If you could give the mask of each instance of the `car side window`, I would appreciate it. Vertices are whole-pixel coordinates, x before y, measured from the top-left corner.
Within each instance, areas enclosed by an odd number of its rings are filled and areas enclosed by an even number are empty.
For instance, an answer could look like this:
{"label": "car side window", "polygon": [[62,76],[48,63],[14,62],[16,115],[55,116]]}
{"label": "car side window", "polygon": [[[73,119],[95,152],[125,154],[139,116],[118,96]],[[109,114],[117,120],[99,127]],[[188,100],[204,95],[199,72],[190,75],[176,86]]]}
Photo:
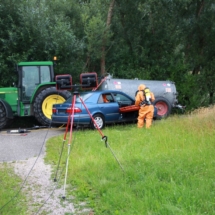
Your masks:
{"label": "car side window", "polygon": [[109,93],[105,93],[107,94],[101,94],[99,98],[98,103],[107,103],[114,102],[113,96]]}
{"label": "car side window", "polygon": [[114,96],[114,97],[117,102],[119,106],[120,107],[124,107],[132,105],[134,102],[128,97],[124,95],[119,93],[115,93]]}
{"label": "car side window", "polygon": [[114,99],[112,95],[110,94],[106,94],[106,97],[109,102],[114,102]]}
{"label": "car side window", "polygon": [[125,102],[123,101],[127,102],[131,101],[129,98],[121,94],[117,93],[116,94],[115,92],[114,97],[117,102],[123,102],[121,101]]}
{"label": "car side window", "polygon": [[102,95],[101,94],[98,100],[98,103],[104,103]]}

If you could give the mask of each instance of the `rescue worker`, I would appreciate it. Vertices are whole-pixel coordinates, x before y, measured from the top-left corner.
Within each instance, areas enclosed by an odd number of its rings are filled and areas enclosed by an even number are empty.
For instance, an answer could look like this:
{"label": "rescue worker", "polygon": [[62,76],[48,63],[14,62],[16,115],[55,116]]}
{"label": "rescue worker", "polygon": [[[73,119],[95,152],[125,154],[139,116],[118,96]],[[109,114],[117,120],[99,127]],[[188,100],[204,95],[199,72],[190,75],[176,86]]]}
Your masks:
{"label": "rescue worker", "polygon": [[[137,93],[135,99],[135,104],[136,106],[140,106],[138,118],[137,128],[141,128],[144,126],[144,122],[146,119],[146,128],[151,128],[149,127],[153,124],[152,123],[154,112],[154,107],[151,103],[155,100],[154,94],[151,92],[149,90],[144,84],[140,84],[142,85],[139,85]],[[147,98],[150,97],[149,101],[147,101]],[[150,95],[147,95],[147,91],[148,93]],[[146,93],[144,90],[146,90],[147,89]]]}

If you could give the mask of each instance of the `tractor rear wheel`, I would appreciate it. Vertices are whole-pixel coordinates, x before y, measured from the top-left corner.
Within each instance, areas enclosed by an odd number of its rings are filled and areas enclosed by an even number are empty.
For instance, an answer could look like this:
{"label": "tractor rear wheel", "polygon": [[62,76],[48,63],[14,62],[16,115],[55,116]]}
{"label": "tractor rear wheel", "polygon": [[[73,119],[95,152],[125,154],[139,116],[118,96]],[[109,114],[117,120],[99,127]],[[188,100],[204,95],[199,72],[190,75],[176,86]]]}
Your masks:
{"label": "tractor rear wheel", "polygon": [[43,90],[38,94],[36,98],[33,106],[34,108],[34,115],[38,122],[39,122],[43,125],[50,125],[51,123],[52,108],[53,104],[57,104],[62,103],[66,100],[71,96],[71,93],[67,91],[59,91],[54,87],[50,87]]}

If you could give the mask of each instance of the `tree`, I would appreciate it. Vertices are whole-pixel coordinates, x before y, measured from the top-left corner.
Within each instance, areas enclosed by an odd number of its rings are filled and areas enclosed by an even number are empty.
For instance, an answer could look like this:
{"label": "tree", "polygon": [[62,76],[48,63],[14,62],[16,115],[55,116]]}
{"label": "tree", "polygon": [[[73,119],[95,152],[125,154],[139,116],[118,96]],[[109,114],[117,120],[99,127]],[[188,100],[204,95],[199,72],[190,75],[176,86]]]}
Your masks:
{"label": "tree", "polygon": [[215,43],[214,35],[215,37],[215,6],[213,1],[197,0],[189,0],[181,3],[178,12],[178,16],[181,17],[179,25],[181,30],[180,38],[181,38],[180,42],[182,45],[186,63],[189,65],[191,73],[196,84],[193,86],[192,91],[194,91],[195,95],[191,92],[187,92],[187,93],[192,101],[192,97],[196,98],[195,105],[193,102],[192,106],[195,107],[207,105],[214,103],[214,94],[215,90],[214,85],[215,78],[213,70],[215,65],[214,62],[215,54],[213,46]]}
{"label": "tree", "polygon": [[[25,61],[52,60],[54,55],[58,55],[59,62],[57,68],[59,73],[71,72],[77,77],[81,67],[82,67],[83,63],[81,59],[77,60],[84,47],[83,42],[76,37],[73,28],[73,24],[69,18],[68,11],[70,7],[69,6],[69,2],[64,1],[63,5],[61,1],[55,1],[49,4],[49,1],[41,1],[33,0],[29,1],[23,0],[18,2],[1,0],[0,7],[1,12],[0,17],[1,21],[0,26],[3,30],[0,34],[1,52],[0,59],[1,65],[1,73],[2,77],[1,82],[1,86],[8,86],[11,81],[8,77],[8,71],[11,71],[16,63],[20,61]],[[62,5],[58,9],[58,13],[53,13],[54,9],[56,9],[58,5]],[[76,20],[80,20],[80,17],[76,17]]]}
{"label": "tree", "polygon": [[[137,1],[129,0],[122,1],[116,0],[62,0],[55,0],[51,1],[45,0],[29,0],[11,1],[0,0],[0,25],[1,29],[0,36],[0,86],[8,86],[12,81],[9,72],[13,70],[15,62],[31,60],[51,60],[54,55],[58,56],[58,63],[56,69],[58,73],[71,73],[74,79],[78,80],[80,73],[94,71],[103,74],[107,72],[119,78],[131,78],[164,80],[169,79],[175,82],[178,90],[180,100],[191,108],[214,103],[214,80],[215,52],[213,48],[215,41],[215,6],[213,0],[185,0],[181,1],[159,0]],[[196,91],[195,96],[190,89]]]}
{"label": "tree", "polygon": [[106,27],[103,37],[102,47],[101,62],[101,74],[104,75],[105,73],[105,58],[106,52],[105,54],[106,50],[106,41],[108,36],[109,28],[110,30],[111,21],[113,13],[114,6],[115,2],[115,0],[111,0],[108,12],[107,18]]}

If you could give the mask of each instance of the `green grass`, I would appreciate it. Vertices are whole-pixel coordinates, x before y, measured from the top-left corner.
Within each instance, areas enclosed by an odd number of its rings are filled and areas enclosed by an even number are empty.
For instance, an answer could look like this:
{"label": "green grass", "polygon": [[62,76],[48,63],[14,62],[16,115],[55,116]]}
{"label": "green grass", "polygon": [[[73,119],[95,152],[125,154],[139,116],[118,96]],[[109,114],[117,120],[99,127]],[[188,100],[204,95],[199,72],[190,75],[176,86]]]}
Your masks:
{"label": "green grass", "polygon": [[[110,214],[137,215],[141,214],[166,215],[180,215],[215,214],[215,119],[214,117],[215,109],[204,109],[187,116],[172,116],[165,120],[155,121],[151,129],[137,129],[135,124],[131,125],[123,125],[108,127],[103,131],[104,135],[108,136],[108,142],[117,158],[123,167],[123,172],[109,149],[105,145],[97,131],[88,130],[73,132],[73,138],[71,146],[71,153],[69,157],[69,168],[68,173],[66,195],[75,195],[77,200],[82,201],[86,201],[95,214]],[[47,146],[47,154],[46,161],[52,164],[55,170],[58,161],[62,143],[63,135],[49,140]],[[65,174],[65,162],[68,148],[67,143],[64,151],[61,165],[62,177],[62,184]],[[68,143],[69,135],[66,142]]]}
{"label": "green grass", "polygon": [[[26,198],[22,192],[20,192],[18,196],[17,193],[20,189],[21,179],[17,177],[14,173],[14,170],[10,166],[5,163],[1,163],[0,166],[0,214],[2,215],[6,215],[17,214],[22,215],[26,214],[27,209],[26,202]],[[18,197],[16,198],[12,198],[16,196]]]}
{"label": "green grass", "polygon": [[[190,215],[215,214],[215,160],[214,156],[215,152],[215,108],[209,109],[202,109],[188,115],[182,116],[172,116],[165,120],[155,121],[151,129],[137,129],[135,124],[113,126],[109,126],[102,131],[108,138],[108,143],[115,154],[112,155],[110,148],[106,148],[104,141],[101,141],[101,136],[97,131],[89,130],[77,131],[73,132],[73,138],[71,146],[71,153],[69,157],[69,166],[66,191],[66,201],[72,201],[76,206],[79,211],[85,206],[78,205],[82,201],[87,203],[86,207],[91,208],[95,214],[113,215],[117,214],[130,215]],[[0,210],[0,214],[5,215],[16,214],[23,215],[27,214],[26,198],[22,191],[17,197],[10,201],[20,188],[21,180],[14,173],[12,168],[8,164],[0,164],[0,203],[1,207],[7,203],[9,203]],[[54,170],[56,169],[62,145],[63,135],[49,139],[47,143],[47,150],[46,161],[52,165]],[[67,145],[69,138],[68,134],[59,173],[61,177],[60,184],[63,185],[65,174],[65,165],[68,149]],[[75,200],[69,200],[71,195],[75,195]],[[114,156],[115,155],[122,166],[123,171]]]}

